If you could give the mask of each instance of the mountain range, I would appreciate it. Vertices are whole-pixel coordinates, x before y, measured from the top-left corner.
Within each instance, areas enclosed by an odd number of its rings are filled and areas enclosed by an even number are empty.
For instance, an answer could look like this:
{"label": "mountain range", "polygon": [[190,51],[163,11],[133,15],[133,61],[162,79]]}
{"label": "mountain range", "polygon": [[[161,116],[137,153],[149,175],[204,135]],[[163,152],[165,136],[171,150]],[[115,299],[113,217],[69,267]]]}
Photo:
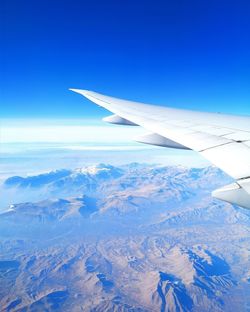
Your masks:
{"label": "mountain range", "polygon": [[[231,181],[229,177],[215,167],[191,168],[132,163],[118,167],[102,164],[80,168],[73,170],[64,169],[27,177],[9,177],[2,186],[3,194],[14,194],[10,205],[0,212],[0,305],[3,311],[195,311],[250,311],[250,213],[246,210],[215,200],[210,196],[211,190]],[[20,198],[24,199],[22,203],[18,202]]]}

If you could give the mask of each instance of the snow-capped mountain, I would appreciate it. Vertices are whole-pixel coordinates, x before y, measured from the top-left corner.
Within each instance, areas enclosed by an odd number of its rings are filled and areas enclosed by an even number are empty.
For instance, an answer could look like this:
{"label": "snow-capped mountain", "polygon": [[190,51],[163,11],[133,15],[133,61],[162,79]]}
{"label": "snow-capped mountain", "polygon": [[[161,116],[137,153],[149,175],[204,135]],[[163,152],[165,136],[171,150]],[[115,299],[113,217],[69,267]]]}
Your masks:
{"label": "snow-capped mountain", "polygon": [[[2,193],[18,189],[18,192],[12,192],[10,196],[12,200],[9,204],[32,200],[32,201],[43,200],[51,197],[56,198],[79,196],[79,194],[84,194],[89,196],[100,197],[110,196],[114,199],[117,192],[133,193],[132,195],[149,198],[156,197],[162,197],[165,202],[168,197],[174,198],[178,201],[187,199],[192,196],[198,191],[209,191],[230,181],[228,177],[218,169],[214,167],[200,168],[168,167],[144,165],[134,163],[129,165],[118,167],[102,164],[70,170],[63,169],[34,176],[21,177],[17,176],[8,178],[4,183]],[[118,193],[118,197],[123,195]]]}

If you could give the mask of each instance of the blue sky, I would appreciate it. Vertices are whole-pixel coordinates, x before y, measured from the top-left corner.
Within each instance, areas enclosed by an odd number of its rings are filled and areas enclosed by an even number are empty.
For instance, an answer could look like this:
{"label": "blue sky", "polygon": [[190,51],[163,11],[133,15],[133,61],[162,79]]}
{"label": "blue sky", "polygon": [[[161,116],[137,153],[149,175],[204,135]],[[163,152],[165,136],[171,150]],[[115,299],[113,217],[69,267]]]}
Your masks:
{"label": "blue sky", "polygon": [[96,1],[56,0],[52,1],[2,0],[1,5],[0,27],[2,34],[0,42],[1,60],[1,115],[5,118],[97,118],[107,115],[103,109],[96,107],[79,95],[69,92],[68,88],[84,88],[119,97],[151,103],[202,110],[227,112],[243,114],[250,114],[250,1],[192,1],[181,0],[169,1],[130,1]]}

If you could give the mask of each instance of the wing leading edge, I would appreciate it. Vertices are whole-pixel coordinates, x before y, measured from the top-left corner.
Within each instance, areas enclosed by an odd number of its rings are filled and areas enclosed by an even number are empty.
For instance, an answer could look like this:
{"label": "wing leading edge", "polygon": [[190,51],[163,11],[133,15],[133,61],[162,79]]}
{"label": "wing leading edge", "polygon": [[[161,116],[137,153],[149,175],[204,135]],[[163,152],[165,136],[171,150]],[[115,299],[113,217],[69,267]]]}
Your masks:
{"label": "wing leading edge", "polygon": [[233,184],[214,191],[212,195],[217,198],[250,209],[250,117],[228,115],[212,113],[196,112],[187,110],[175,109],[124,100],[104,95],[94,92],[86,90],[74,89],[69,89],[84,96],[91,101],[115,114],[104,119],[105,121],[116,124],[129,125],[134,126],[138,125],[150,131],[149,133],[144,136],[137,139],[138,141],[149,144],[175,148],[191,149],[199,153],[211,162],[220,168],[236,180]]}

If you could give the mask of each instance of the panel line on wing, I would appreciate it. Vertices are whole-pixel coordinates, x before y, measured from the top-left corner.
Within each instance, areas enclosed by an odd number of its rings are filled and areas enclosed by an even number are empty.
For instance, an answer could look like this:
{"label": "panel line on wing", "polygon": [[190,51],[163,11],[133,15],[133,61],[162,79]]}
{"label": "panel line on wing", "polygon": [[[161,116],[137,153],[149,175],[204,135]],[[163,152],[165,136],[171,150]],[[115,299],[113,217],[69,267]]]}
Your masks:
{"label": "panel line on wing", "polygon": [[225,145],[234,143],[233,142],[232,140],[232,142],[228,142],[213,146],[202,150],[197,151],[200,152],[202,152],[212,149]]}

